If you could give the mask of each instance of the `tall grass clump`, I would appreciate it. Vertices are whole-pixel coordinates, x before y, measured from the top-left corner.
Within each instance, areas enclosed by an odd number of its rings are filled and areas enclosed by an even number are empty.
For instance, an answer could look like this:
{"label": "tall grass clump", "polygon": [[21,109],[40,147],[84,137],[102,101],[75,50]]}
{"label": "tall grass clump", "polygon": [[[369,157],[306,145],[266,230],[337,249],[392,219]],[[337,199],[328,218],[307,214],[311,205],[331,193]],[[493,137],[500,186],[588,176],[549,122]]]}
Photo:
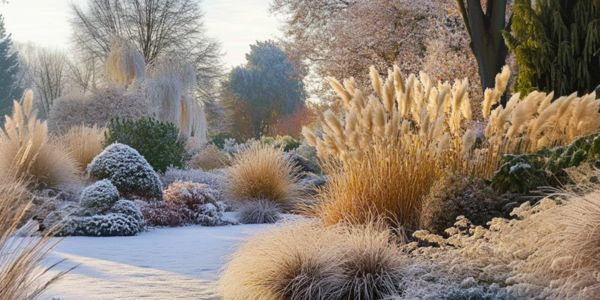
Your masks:
{"label": "tall grass clump", "polygon": [[144,58],[131,43],[121,39],[117,39],[113,43],[105,63],[106,72],[108,81],[116,85],[129,85],[135,80],[143,80],[146,74]]}
{"label": "tall grass clump", "polygon": [[283,209],[291,209],[298,203],[302,196],[302,190],[297,173],[298,167],[289,159],[281,149],[259,143],[253,143],[241,152],[234,155],[232,161],[231,165],[227,170],[228,184],[225,191],[227,197],[235,201],[239,201],[263,199],[267,199],[276,203]]}
{"label": "tall grass clump", "polygon": [[324,227],[318,223],[301,222],[288,224],[256,236],[245,242],[232,257],[221,276],[219,289],[224,299],[379,299],[401,295],[401,274],[406,262],[393,241],[392,234],[373,225],[346,227],[342,226]]}
{"label": "tall grass clump", "polygon": [[77,180],[77,170],[76,165],[72,158],[57,145],[52,143],[48,139],[48,128],[46,122],[37,119],[36,113],[33,109],[33,94],[29,89],[24,95],[21,103],[14,100],[13,115],[5,117],[4,129],[0,133],[0,176],[17,180],[23,179],[30,180],[37,185],[52,187],[57,187],[71,184]]}
{"label": "tall grass clump", "polygon": [[66,149],[66,150],[76,163],[78,169],[82,174],[86,171],[87,166],[98,154],[102,152],[105,138],[104,134],[105,129],[94,126],[85,126],[81,125],[79,126],[75,126],[70,129],[64,134],[58,137],[57,143]]}
{"label": "tall grass clump", "polygon": [[[58,264],[48,267],[41,266],[42,262],[49,252],[57,243],[50,239],[52,230],[43,236],[27,237],[17,237],[16,234],[22,221],[25,216],[30,204],[27,200],[28,194],[26,190],[27,184],[21,181],[15,181],[11,178],[1,178],[0,183],[0,299],[35,299],[51,284],[66,272],[62,272],[55,276],[50,276],[46,273]],[[25,233],[31,234],[38,228],[30,228],[31,230]]]}
{"label": "tall grass clump", "polygon": [[445,82],[433,83],[427,74],[421,72],[418,76],[412,74],[404,78],[397,67],[390,71],[384,80],[373,66],[370,70],[372,92],[366,92],[356,86],[352,79],[340,82],[330,77],[329,83],[341,100],[341,112],[326,111],[321,119],[319,130],[303,129],[303,133],[308,142],[315,147],[331,180],[319,195],[321,201],[317,211],[328,224],[343,221],[363,222],[375,215],[385,217],[403,225],[412,224],[419,211],[422,199],[436,179],[447,169],[458,174],[487,178],[493,175],[504,153],[529,152],[547,146],[568,143],[577,137],[600,130],[599,102],[592,93],[579,98],[574,95],[559,98],[552,103],[553,94],[534,92],[522,98],[517,94],[512,96],[506,107],[492,108],[505,92],[510,74],[507,66],[496,78],[496,87],[486,90],[482,114],[489,120],[485,128],[471,122],[472,114],[467,80],[457,80],[452,84]]}

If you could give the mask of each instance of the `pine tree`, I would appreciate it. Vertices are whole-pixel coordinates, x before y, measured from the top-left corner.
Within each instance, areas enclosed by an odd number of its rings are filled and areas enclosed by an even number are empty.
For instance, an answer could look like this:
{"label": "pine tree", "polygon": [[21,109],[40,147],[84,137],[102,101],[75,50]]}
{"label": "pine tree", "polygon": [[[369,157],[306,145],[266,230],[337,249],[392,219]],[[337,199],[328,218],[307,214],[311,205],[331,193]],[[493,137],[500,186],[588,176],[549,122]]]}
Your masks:
{"label": "pine tree", "polygon": [[13,51],[11,36],[6,34],[4,23],[4,19],[2,15],[0,15],[0,116],[9,114],[12,108],[12,100],[21,98],[22,90],[20,86],[18,78],[20,71],[20,67],[17,52]]}
{"label": "pine tree", "polygon": [[600,0],[536,0],[533,5],[531,0],[515,0],[511,35],[505,32],[504,37],[510,49],[515,55],[519,71],[515,86],[516,92],[527,93],[533,90],[554,91],[557,96],[566,95],[576,91],[580,94],[592,92],[600,83]]}

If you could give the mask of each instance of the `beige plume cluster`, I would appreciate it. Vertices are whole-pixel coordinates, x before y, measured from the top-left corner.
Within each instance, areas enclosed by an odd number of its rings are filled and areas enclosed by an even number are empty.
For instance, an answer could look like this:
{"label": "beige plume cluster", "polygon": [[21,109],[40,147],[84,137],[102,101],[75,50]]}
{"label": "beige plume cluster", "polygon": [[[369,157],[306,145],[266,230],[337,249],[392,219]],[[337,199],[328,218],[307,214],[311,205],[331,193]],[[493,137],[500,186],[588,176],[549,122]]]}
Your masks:
{"label": "beige plume cluster", "polygon": [[496,88],[486,90],[483,108],[483,116],[489,119],[485,131],[485,136],[489,145],[504,145],[506,151],[515,152],[526,152],[538,150],[542,148],[568,144],[577,138],[597,132],[600,128],[600,103],[593,92],[578,98],[576,93],[554,99],[554,94],[534,91],[524,97],[517,93],[510,98],[505,107],[499,106],[490,112],[490,107],[497,103],[506,88],[510,73],[508,67],[504,67],[501,73],[496,76]]}
{"label": "beige plume cluster", "polygon": [[[397,66],[390,70],[384,81],[375,68],[371,66],[370,73],[373,91],[371,95],[356,87],[353,79],[346,79],[342,83],[332,78],[327,79],[343,103],[343,112],[338,115],[331,111],[325,111],[321,122],[322,132],[317,133],[307,127],[303,128],[303,134],[311,145],[315,146],[321,159],[334,158],[345,160],[360,159],[367,149],[372,149],[374,145],[383,145],[400,149],[402,145],[408,146],[412,145],[439,155],[452,154],[471,155],[476,160],[488,166],[483,168],[492,170],[502,153],[515,153],[535,151],[545,147],[568,144],[579,137],[596,132],[600,129],[600,103],[594,92],[577,98],[576,93],[554,99],[554,94],[535,91],[522,98],[519,93],[512,95],[505,106],[498,105],[507,88],[511,70],[506,65],[496,77],[496,86],[492,89],[486,89],[481,112],[488,121],[482,137],[470,123],[472,118],[471,103],[467,92],[468,80],[456,80],[453,85],[445,81],[434,84],[427,74],[421,72],[418,77],[412,74],[404,79]],[[478,137],[482,139],[479,149],[472,149]]]}
{"label": "beige plume cluster", "polygon": [[361,157],[364,149],[369,149],[374,143],[392,146],[420,144],[439,154],[459,146],[464,125],[472,119],[472,112],[467,93],[468,80],[457,80],[452,84],[445,82],[433,83],[428,75],[422,72],[417,76],[412,74],[405,80],[402,76],[399,69],[396,65],[392,70],[388,70],[388,76],[384,81],[375,68],[371,67],[370,71],[373,93],[369,94],[356,87],[352,79],[341,82],[329,77],[329,83],[343,101],[343,112],[341,117],[330,111],[326,111],[323,116],[322,131],[320,137],[307,127],[303,128],[303,133],[309,143],[315,146],[321,158],[334,157],[344,160]]}
{"label": "beige plume cluster", "polygon": [[22,102],[13,101],[13,116],[5,116],[4,130],[0,130],[0,179],[10,181],[31,180],[35,183],[51,186],[65,185],[76,181],[76,169],[75,164],[71,158],[57,146],[49,142],[47,122],[39,120],[33,107],[33,93],[30,89],[24,93]]}

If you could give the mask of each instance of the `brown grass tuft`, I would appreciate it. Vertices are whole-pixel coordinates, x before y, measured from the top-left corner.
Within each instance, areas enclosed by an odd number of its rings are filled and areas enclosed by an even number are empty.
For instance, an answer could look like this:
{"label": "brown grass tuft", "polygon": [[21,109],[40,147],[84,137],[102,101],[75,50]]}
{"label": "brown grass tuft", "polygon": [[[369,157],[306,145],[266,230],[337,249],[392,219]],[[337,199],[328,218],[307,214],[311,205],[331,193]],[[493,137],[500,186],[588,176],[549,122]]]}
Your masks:
{"label": "brown grass tuft", "polygon": [[326,227],[319,223],[302,222],[289,224],[255,236],[245,243],[234,255],[222,274],[220,281],[220,292],[224,299],[379,299],[400,294],[400,273],[405,264],[403,257],[394,243],[391,232],[372,225],[353,227],[338,226]]}
{"label": "brown grass tuft", "polygon": [[4,130],[0,131],[0,176],[16,180],[23,179],[30,180],[35,184],[54,187],[68,185],[78,180],[76,175],[77,171],[74,161],[58,146],[48,141],[48,130],[46,122],[39,121],[33,108],[33,95],[31,91],[26,91],[21,104],[15,100],[12,117],[6,116]]}
{"label": "brown grass tuft", "polygon": [[298,182],[298,167],[286,156],[284,152],[271,146],[258,143],[254,143],[246,149],[233,157],[232,164],[227,170],[228,182],[225,193],[231,199],[237,201],[242,201],[252,199],[267,199],[276,203],[284,209],[292,209],[302,197],[302,190],[301,186]]}
{"label": "brown grass tuft", "polygon": [[222,151],[215,145],[209,144],[191,158],[190,162],[190,166],[196,169],[209,170],[221,168],[225,167],[229,165],[231,159],[228,154]]}
{"label": "brown grass tuft", "polygon": [[84,173],[88,165],[103,149],[103,145],[105,138],[103,128],[99,128],[95,126],[91,127],[80,125],[71,128],[64,134],[58,137],[57,144],[64,148],[75,161],[78,169],[82,173]]}

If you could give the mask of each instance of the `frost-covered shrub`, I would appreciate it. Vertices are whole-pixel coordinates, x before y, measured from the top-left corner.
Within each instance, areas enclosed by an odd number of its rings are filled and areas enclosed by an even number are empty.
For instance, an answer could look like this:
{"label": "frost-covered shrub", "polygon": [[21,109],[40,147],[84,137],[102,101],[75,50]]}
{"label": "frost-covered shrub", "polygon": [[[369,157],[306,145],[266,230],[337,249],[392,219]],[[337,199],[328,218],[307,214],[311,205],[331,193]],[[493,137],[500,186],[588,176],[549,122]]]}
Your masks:
{"label": "frost-covered shrub", "polygon": [[144,158],[134,149],[126,145],[116,143],[109,146],[90,163],[87,170],[91,176],[100,179],[109,179],[117,188],[122,196],[136,196],[148,199],[154,198],[158,199],[162,199],[162,186],[160,179],[156,173]]}
{"label": "frost-covered shrub", "polygon": [[117,201],[102,214],[97,214],[98,210],[91,210],[85,207],[80,207],[73,204],[63,204],[54,211],[49,213],[44,219],[42,223],[42,228],[49,229],[58,225],[58,232],[54,233],[58,236],[127,236],[134,235],[142,231],[145,226],[145,220],[140,210],[134,202],[122,199]]}
{"label": "frost-covered shrub", "polygon": [[75,216],[70,218],[66,221],[58,235],[65,236],[130,236],[139,233],[143,228],[143,222],[141,225],[134,217],[119,213],[109,213],[104,215],[82,216]]}
{"label": "frost-covered shrub", "polygon": [[255,224],[274,223],[281,219],[281,209],[277,205],[271,201],[265,200],[255,200],[242,203],[238,209],[237,213],[238,221],[243,224]]}
{"label": "frost-covered shrub", "polygon": [[68,131],[71,127],[80,125],[105,127],[111,119],[117,118],[124,119],[136,119],[150,115],[149,107],[149,103],[144,94],[141,90],[134,88],[127,89],[121,86],[110,86],[92,95],[67,95],[54,100],[48,119],[49,128],[52,132],[59,133]]}
{"label": "frost-covered shrub", "polygon": [[217,201],[223,201],[223,188],[226,183],[226,176],[223,174],[214,170],[209,172],[204,172],[206,171],[192,169],[186,170],[171,168],[169,168],[162,177],[163,186],[168,186],[177,181],[193,182],[198,183],[206,184],[207,185],[216,192],[215,197]]}
{"label": "frost-covered shrub", "polygon": [[177,205],[176,204],[163,201],[155,201],[147,203],[140,203],[140,209],[148,225],[153,226],[168,226],[172,227],[184,225],[189,223],[189,210],[185,206]]}
{"label": "frost-covered shrub", "polygon": [[103,179],[85,188],[82,192],[80,198],[80,202],[81,206],[100,212],[104,212],[113,206],[119,199],[119,193],[116,187],[112,184],[110,180]]}
{"label": "frost-covered shrub", "polygon": [[178,226],[190,224],[197,224],[207,226],[212,226],[228,224],[223,218],[222,212],[223,208],[221,204],[206,203],[201,205],[197,205],[192,209],[185,205],[178,203],[163,201],[154,201],[140,204],[140,209],[148,225],[153,226]]}
{"label": "frost-covered shrub", "polygon": [[198,205],[209,203],[216,205],[216,201],[214,197],[215,191],[208,187],[208,185],[198,183],[178,181],[171,184],[168,187],[164,192],[163,197],[166,202],[170,202],[176,204],[184,205],[189,208],[193,208]]}
{"label": "frost-covered shrub", "polygon": [[141,204],[141,211],[148,224],[154,226],[178,226],[188,224],[198,224],[208,226],[220,225],[226,223],[223,218],[224,205],[220,202],[216,202],[215,197],[216,191],[204,184],[189,182],[182,182],[178,181],[170,185],[164,192],[164,201],[157,201]]}
{"label": "frost-covered shrub", "polygon": [[321,224],[304,222],[284,225],[253,237],[242,245],[229,262],[221,276],[219,289],[224,299],[383,299],[401,294],[402,272],[408,261],[391,241],[393,237],[390,231],[377,229],[373,226],[345,227],[337,226],[325,227]]}
{"label": "frost-covered shrub", "polygon": [[110,210],[110,212],[123,214],[131,217],[137,221],[140,225],[144,225],[145,221],[142,213],[138,206],[132,201],[123,199],[118,201],[114,204]]}
{"label": "frost-covered shrub", "polygon": [[185,147],[186,143],[185,137],[180,134],[178,129],[173,123],[163,122],[150,118],[141,118],[134,120],[128,120],[114,119],[110,121],[107,127],[105,145],[109,145],[113,143],[119,143],[127,145],[137,150],[148,162],[156,171],[163,172],[170,166],[182,168],[188,157]]}
{"label": "frost-covered shrub", "polygon": [[507,200],[495,193],[483,180],[459,175],[450,174],[446,174],[436,181],[433,185],[428,195],[424,197],[421,210],[419,224],[421,228],[440,234],[442,234],[446,228],[452,227],[458,216],[465,216],[476,225],[484,225],[493,218],[503,216],[502,208],[506,204]]}

